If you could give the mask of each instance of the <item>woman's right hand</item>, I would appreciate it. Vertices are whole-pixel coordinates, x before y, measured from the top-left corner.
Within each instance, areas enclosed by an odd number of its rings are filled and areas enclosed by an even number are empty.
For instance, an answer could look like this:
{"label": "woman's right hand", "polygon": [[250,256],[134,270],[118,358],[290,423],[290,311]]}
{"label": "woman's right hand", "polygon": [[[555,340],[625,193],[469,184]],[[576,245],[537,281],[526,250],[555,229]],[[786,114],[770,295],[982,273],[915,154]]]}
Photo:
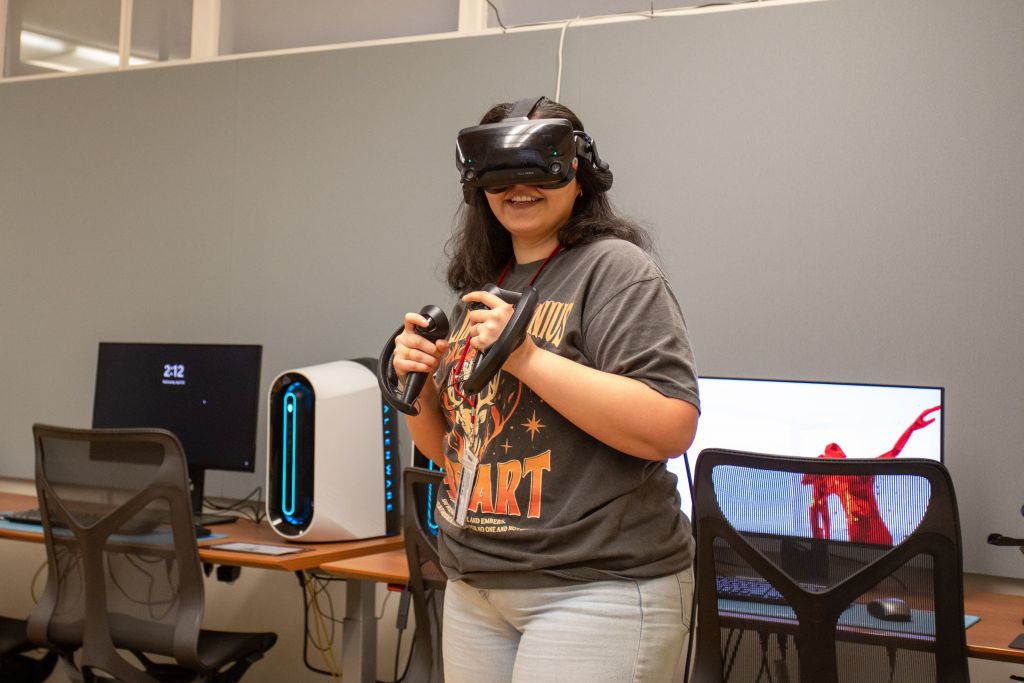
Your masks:
{"label": "woman's right hand", "polygon": [[404,316],[404,329],[395,339],[395,347],[392,363],[401,388],[405,387],[407,375],[412,372],[420,372],[432,374],[438,369],[441,358],[448,348],[448,343],[445,339],[433,342],[417,334],[414,327],[427,327],[429,323],[421,314],[410,312]]}

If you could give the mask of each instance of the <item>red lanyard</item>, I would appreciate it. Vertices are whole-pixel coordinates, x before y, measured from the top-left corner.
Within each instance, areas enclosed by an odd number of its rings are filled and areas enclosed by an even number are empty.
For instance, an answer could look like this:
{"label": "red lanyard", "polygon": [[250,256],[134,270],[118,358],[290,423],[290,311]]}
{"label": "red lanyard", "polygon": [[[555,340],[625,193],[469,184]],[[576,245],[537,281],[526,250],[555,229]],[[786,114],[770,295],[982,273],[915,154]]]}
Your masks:
{"label": "red lanyard", "polygon": [[[561,245],[559,242],[546,259],[541,264],[528,282],[527,286],[532,286],[535,281],[543,269],[557,254],[561,249]],[[500,287],[503,283],[515,260],[513,255],[505,265],[496,283]]]}
{"label": "red lanyard", "polygon": [[[465,396],[459,387],[458,376],[461,371],[471,345],[467,339],[458,362],[452,372],[451,383],[454,390],[457,394],[469,403],[471,407],[475,409],[476,405],[475,396]],[[527,287],[532,286],[546,265],[558,254],[561,249],[561,244],[557,244],[553,250],[539,266],[529,281]],[[515,261],[514,255],[504,267],[496,283],[500,288]],[[475,413],[471,415],[471,422],[475,422]]]}

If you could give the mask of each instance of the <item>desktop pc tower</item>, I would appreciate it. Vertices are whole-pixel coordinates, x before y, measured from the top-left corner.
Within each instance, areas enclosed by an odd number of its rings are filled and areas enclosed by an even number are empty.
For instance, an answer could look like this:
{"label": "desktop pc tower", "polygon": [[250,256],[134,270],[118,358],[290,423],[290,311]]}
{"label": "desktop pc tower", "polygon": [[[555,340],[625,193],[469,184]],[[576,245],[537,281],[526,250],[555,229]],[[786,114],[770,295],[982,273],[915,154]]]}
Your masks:
{"label": "desktop pc tower", "polygon": [[359,359],[334,362],[285,371],[274,380],[269,391],[268,428],[267,515],[273,529],[287,540],[313,542],[353,540],[399,533],[400,469],[397,414],[383,399],[376,378],[375,359]]}

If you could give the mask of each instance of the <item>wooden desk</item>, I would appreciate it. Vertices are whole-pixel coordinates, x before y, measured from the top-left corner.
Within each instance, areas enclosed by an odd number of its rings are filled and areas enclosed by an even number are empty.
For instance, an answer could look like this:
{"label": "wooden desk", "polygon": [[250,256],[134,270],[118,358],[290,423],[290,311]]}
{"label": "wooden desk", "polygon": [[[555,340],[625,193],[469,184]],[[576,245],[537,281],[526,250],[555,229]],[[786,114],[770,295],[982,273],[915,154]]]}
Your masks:
{"label": "wooden desk", "polygon": [[[217,564],[289,571],[299,571],[315,568],[323,563],[404,548],[401,536],[382,537],[364,540],[328,543],[290,543],[271,529],[267,523],[258,524],[246,519],[240,519],[235,522],[209,527],[212,533],[227,537],[199,541],[199,553],[201,561]],[[276,545],[292,545],[303,548],[303,552],[280,556],[272,556],[212,549],[208,546],[232,541]],[[17,511],[38,506],[36,497],[0,492],[0,511]],[[41,531],[24,531],[0,528],[0,537],[39,543],[44,541]]]}
{"label": "wooden desk", "polygon": [[1011,649],[1007,645],[1018,635],[1024,632],[1024,596],[981,592],[967,592],[965,596],[965,612],[981,617],[980,621],[966,630],[966,637],[969,656],[979,658],[1020,664],[1024,662],[1024,650]]}
{"label": "wooden desk", "polygon": [[407,584],[409,577],[407,558],[404,549],[398,549],[381,552],[374,554],[337,560],[320,565],[320,570],[340,577],[375,582],[381,582],[393,584]]}
{"label": "wooden desk", "polygon": [[[257,524],[244,518],[232,523],[209,527],[215,534],[226,534],[226,538],[199,541],[199,556],[202,562],[288,571],[301,571],[313,569],[333,561],[350,561],[361,556],[391,552],[401,552],[404,561],[404,542],[401,536],[384,537],[365,540],[330,543],[291,544],[272,530],[266,522]],[[353,581],[347,582],[342,650],[342,664],[345,680],[363,683],[375,683],[376,623],[374,610],[376,593],[373,581]],[[304,548],[303,552],[280,556],[272,556],[212,549],[208,546],[232,541],[280,545],[294,545]],[[36,496],[0,493],[0,511],[17,511],[38,506]],[[40,543],[44,542],[43,532],[0,529],[0,538]]]}
{"label": "wooden desk", "polygon": [[[291,543],[274,532],[267,523],[257,524],[244,518],[232,523],[208,527],[214,534],[226,534],[227,538],[199,541],[199,554],[202,561],[217,564],[243,566],[291,571],[299,571],[316,568],[323,563],[404,548],[402,536],[382,537],[364,540],[326,543]],[[281,556],[271,556],[213,549],[208,546],[232,541],[303,547],[302,552]]]}

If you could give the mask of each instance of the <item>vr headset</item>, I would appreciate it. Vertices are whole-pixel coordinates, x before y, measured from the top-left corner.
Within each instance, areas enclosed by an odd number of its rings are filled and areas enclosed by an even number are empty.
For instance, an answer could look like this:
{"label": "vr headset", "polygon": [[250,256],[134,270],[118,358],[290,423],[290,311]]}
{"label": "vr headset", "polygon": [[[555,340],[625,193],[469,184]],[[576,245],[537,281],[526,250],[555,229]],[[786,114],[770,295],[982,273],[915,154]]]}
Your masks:
{"label": "vr headset", "polygon": [[458,134],[456,150],[456,162],[467,204],[476,188],[493,193],[502,192],[514,184],[536,185],[545,189],[557,188],[568,184],[576,175],[572,160],[580,158],[603,170],[609,166],[598,157],[593,138],[582,131],[575,130],[568,119],[528,119],[543,97],[519,100],[505,119],[499,122],[464,128]]}

